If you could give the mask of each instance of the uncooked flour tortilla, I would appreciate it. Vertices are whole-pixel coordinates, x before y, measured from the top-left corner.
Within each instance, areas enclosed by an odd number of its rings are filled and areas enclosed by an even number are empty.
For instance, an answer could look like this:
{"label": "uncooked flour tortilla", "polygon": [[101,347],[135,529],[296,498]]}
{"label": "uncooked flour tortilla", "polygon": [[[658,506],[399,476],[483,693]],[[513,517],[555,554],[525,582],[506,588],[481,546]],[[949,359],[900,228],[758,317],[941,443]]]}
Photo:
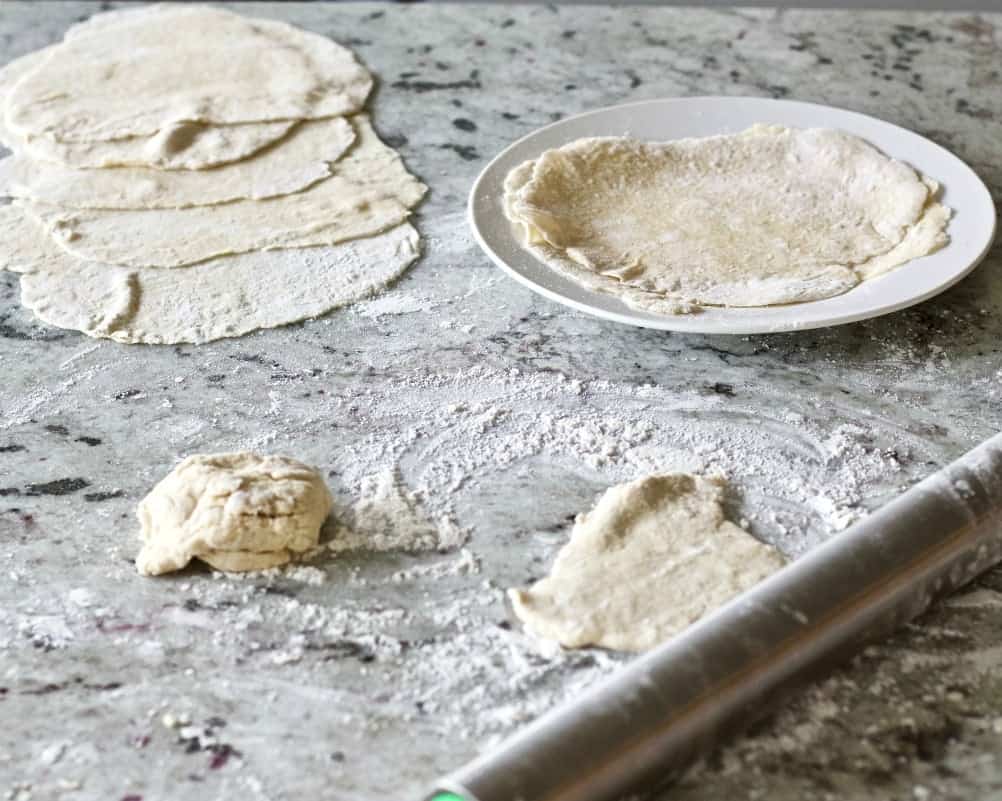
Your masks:
{"label": "uncooked flour tortilla", "polygon": [[140,167],[123,167],[111,169],[76,169],[17,155],[0,160],[0,194],[34,200],[69,209],[112,209],[181,208],[211,205],[244,199],[264,199],[298,192],[330,176],[332,172],[330,164],[338,160],[355,140],[355,128],[343,116],[303,122],[277,146],[268,148],[245,160],[205,170],[164,170]]}
{"label": "uncooked flour tortilla", "polygon": [[130,267],[181,267],[223,255],[270,249],[330,245],[384,231],[405,221],[426,190],[423,184],[407,172],[398,154],[380,141],[365,114],[352,117],[357,139],[345,156],[331,166],[333,175],[301,192],[264,200],[248,200],[194,208],[134,210],[67,209],[23,200],[15,201],[46,227],[65,250],[80,259]]}
{"label": "uncooked flour tortilla", "polygon": [[61,142],[93,142],[156,134],[180,122],[223,124],[319,118],[353,113],[360,110],[371,88],[371,77],[348,50],[324,37],[278,22],[251,19],[226,11],[205,6],[179,4],[130,14],[112,23],[80,27],[76,34],[47,50],[47,55],[6,94],[5,126],[22,136],[43,136]]}
{"label": "uncooked flour tortilla", "polygon": [[415,229],[406,222],[377,235],[332,246],[247,253],[221,257],[182,269],[131,268],[81,261],[63,251],[16,207],[0,207],[0,239],[4,252],[0,267],[21,273],[21,303],[46,323],[123,343],[170,344],[207,342],[315,317],[374,293],[396,279],[419,256],[419,237]]}
{"label": "uncooked flour tortilla", "polygon": [[[0,68],[0,143],[17,152],[33,159],[72,167],[92,169],[123,166],[142,166],[168,170],[195,170],[238,161],[281,139],[297,124],[297,120],[286,120],[226,125],[211,125],[184,120],[167,126],[151,136],[136,136],[104,141],[82,142],[60,142],[45,136],[21,135],[5,126],[3,113],[9,93],[22,78],[43,63],[55,45],[20,57]],[[100,14],[90,19],[100,19]]]}
{"label": "uncooked flour tortilla", "polygon": [[586,138],[552,150],[512,171],[505,182],[505,209],[528,249],[552,267],[589,288],[614,294],[630,305],[664,313],[687,311],[706,305],[750,307],[818,300],[844,293],[861,282],[945,245],[949,211],[935,200],[937,186],[859,138],[840,131],[758,125],[738,134],[651,144],[625,138]]}
{"label": "uncooked flour tortilla", "polygon": [[639,653],[661,644],[737,594],[759,582],[784,564],[783,556],[725,519],[722,507],[725,485],[721,479],[683,474],[653,475],[608,489],[591,512],[577,517],[569,542],[559,552],[549,575],[527,589],[509,590],[515,613],[532,633],[572,649],[592,645]]}

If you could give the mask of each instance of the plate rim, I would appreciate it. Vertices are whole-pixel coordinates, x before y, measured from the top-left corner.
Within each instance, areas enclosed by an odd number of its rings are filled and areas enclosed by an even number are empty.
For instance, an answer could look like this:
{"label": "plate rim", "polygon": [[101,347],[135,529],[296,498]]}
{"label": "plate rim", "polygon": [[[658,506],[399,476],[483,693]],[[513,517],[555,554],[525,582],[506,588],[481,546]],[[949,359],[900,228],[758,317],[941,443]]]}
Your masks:
{"label": "plate rim", "polygon": [[[651,98],[587,110],[539,127],[520,137],[497,153],[481,170],[470,189],[467,204],[467,221],[479,246],[495,265],[530,290],[550,300],[597,318],[637,327],[697,334],[744,335],[798,331],[834,327],[890,314],[923,302],[948,290],[972,273],[990,252],[996,238],[998,227],[998,213],[988,187],[973,168],[947,148],[916,132],[877,116],[835,106],[807,101],[740,95],[697,95],[680,97]],[[964,170],[973,178],[986,208],[991,210],[991,222],[981,249],[964,268],[951,275],[947,280],[921,292],[881,304],[879,308],[846,312],[823,319],[807,317],[757,323],[720,323],[719,317],[708,326],[699,326],[700,315],[664,315],[638,310],[624,313],[599,307],[573,298],[542,285],[509,264],[487,239],[478,221],[478,204],[484,185],[492,178],[500,163],[521,146],[547,132],[596,115],[604,115],[648,105],[668,105],[694,101],[721,103],[749,102],[834,112],[885,126],[909,137],[915,137]],[[546,270],[566,280],[570,280],[526,250],[525,254]],[[622,300],[578,285],[580,291],[590,297],[612,298],[622,305]],[[830,299],[788,305],[804,307]],[[501,215],[500,197],[493,201]],[[784,306],[769,306],[762,309],[778,309]]]}

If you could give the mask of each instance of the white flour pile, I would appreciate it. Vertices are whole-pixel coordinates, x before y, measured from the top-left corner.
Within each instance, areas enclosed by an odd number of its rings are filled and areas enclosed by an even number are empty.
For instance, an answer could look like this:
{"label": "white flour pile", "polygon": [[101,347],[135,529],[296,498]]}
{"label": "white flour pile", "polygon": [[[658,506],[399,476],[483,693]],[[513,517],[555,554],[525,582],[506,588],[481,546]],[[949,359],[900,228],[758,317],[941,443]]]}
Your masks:
{"label": "white flour pile", "polygon": [[429,519],[418,494],[405,488],[395,470],[386,469],[375,474],[364,477],[361,483],[361,495],[351,508],[350,521],[347,525],[340,525],[327,547],[334,553],[353,551],[389,551],[416,552],[433,550],[442,551],[452,550],[463,544],[465,536],[450,518],[445,515],[435,522]]}

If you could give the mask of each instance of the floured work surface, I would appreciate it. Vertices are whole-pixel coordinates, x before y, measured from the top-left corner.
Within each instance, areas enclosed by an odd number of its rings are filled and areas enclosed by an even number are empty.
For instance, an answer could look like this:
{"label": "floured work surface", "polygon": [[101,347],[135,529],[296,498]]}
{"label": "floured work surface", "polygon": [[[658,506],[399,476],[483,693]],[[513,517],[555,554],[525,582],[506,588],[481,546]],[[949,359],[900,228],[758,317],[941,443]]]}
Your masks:
{"label": "floured work surface", "polygon": [[[394,290],[305,325],[198,346],[128,347],[39,324],[18,303],[17,275],[0,275],[0,560],[1,777],[4,790],[30,782],[32,797],[202,800],[217,797],[374,801],[419,798],[429,782],[610,672],[622,659],[594,650],[552,654],[528,640],[504,603],[504,590],[543,578],[578,512],[590,508],[607,487],[656,471],[723,472],[738,495],[727,516],[791,555],[801,553],[1002,426],[998,391],[1002,313],[997,254],[955,290],[918,308],[843,329],[747,339],[672,335],[608,325],[545,303],[492,269],[474,250],[458,206],[489,153],[560,114],[614,101],[687,94],[764,93],[763,81],[805,99],[832,102],[851,93],[858,109],[920,130],[949,132],[950,145],[977,165],[992,165],[1002,131],[982,110],[994,108],[985,25],[997,18],[896,13],[864,18],[841,12],[710,12],[706,10],[348,4],[255,5],[253,13],[283,19],[349,44],[383,77],[374,113],[379,132],[432,187],[417,224],[429,245],[424,263]],[[660,799],[704,801],[755,796],[783,801],[831,795],[850,801],[887,797],[989,798],[998,782],[998,607],[1002,585],[997,573],[820,685]],[[195,569],[154,580],[135,575],[136,505],[185,453],[243,450],[290,454],[321,469],[349,523],[382,528],[387,507],[426,548],[414,554],[339,552],[276,576],[219,579]],[[5,47],[44,47],[95,5],[3,3]],[[862,56],[895,52],[924,78],[922,95],[907,85],[911,72],[886,82]],[[511,59],[531,56],[541,65],[537,81],[511,81]],[[436,544],[457,542],[444,517],[470,537],[465,544],[440,554]],[[984,177],[999,191],[1002,176],[988,167]],[[954,111],[962,97],[972,114]]]}
{"label": "floured work surface", "polygon": [[727,481],[719,477],[671,473],[645,476],[607,489],[592,509],[577,516],[568,541],[558,553],[547,576],[529,587],[508,590],[514,612],[530,633],[568,648],[597,646],[619,651],[644,652],[663,644],[781,568],[785,561],[779,551],[758,541],[725,517],[723,506]]}

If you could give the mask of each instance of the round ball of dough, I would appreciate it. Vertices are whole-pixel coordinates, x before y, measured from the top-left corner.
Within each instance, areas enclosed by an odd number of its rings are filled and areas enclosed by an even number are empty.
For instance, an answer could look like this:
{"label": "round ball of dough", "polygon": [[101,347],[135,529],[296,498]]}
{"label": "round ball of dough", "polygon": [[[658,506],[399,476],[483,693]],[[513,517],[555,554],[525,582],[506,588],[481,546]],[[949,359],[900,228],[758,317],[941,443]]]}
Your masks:
{"label": "round ball of dough", "polygon": [[143,499],[137,509],[144,545],[135,562],[141,575],[155,575],[184,568],[192,558],[198,558],[218,569],[226,571],[259,570],[287,563],[292,557],[317,545],[321,527],[332,506],[331,495],[318,471],[298,461],[282,456],[265,456],[248,452],[195,455],[186,458]]}

